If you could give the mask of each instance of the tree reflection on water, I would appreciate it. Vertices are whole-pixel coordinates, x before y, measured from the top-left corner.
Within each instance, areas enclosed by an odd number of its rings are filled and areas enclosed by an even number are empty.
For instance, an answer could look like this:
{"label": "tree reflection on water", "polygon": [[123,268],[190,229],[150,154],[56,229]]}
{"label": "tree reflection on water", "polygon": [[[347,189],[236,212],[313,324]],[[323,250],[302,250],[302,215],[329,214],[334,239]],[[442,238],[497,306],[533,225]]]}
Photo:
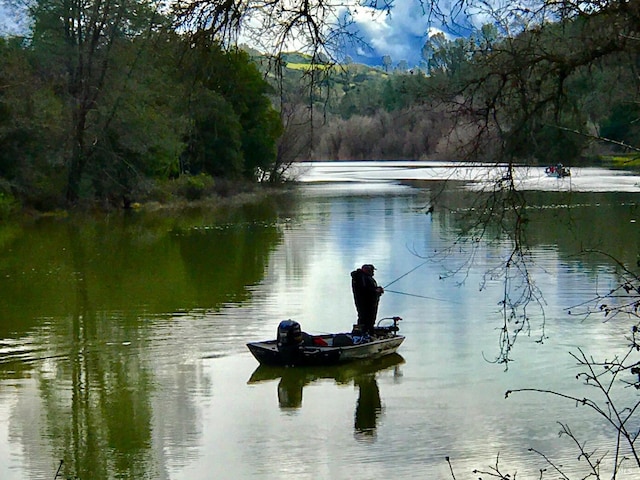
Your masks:
{"label": "tree reflection on water", "polygon": [[[116,218],[71,220],[45,219],[27,227],[3,246],[0,279],[4,320],[0,326],[0,345],[9,345],[0,353],[0,379],[31,379],[40,409],[35,416],[30,401],[18,402],[8,421],[27,451],[23,463],[34,478],[58,470],[59,477],[88,479],[127,478],[167,478],[166,463],[154,447],[154,430],[172,431],[175,443],[186,423],[191,431],[198,431],[191,398],[183,393],[197,388],[201,380],[181,358],[189,354],[184,345],[193,339],[192,323],[200,334],[219,337],[220,320],[211,315],[188,315],[194,305],[202,312],[216,312],[223,303],[241,304],[252,297],[247,287],[262,280],[272,249],[282,237],[269,204],[259,211],[237,212],[232,218],[156,218],[120,216]],[[161,406],[155,404],[157,391],[163,391]],[[172,362],[156,362],[158,353]],[[42,465],[42,459],[50,459],[51,465]],[[187,312],[176,318],[172,312]]]}

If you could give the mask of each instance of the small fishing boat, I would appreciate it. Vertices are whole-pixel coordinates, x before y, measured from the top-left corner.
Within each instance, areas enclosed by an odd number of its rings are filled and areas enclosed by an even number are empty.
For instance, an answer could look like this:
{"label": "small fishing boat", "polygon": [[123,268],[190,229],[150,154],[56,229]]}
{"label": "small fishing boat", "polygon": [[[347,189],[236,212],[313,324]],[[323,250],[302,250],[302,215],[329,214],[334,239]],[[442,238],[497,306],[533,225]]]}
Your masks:
{"label": "small fishing boat", "polygon": [[561,163],[556,165],[552,165],[545,168],[545,172],[548,176],[560,178],[567,177],[571,175],[570,168],[564,167]]}
{"label": "small fishing boat", "polygon": [[324,366],[340,364],[356,360],[374,359],[395,353],[404,340],[404,336],[398,334],[400,317],[388,317],[380,320],[375,328],[373,335],[362,334],[356,329],[349,333],[340,333],[316,335],[310,335],[301,331],[300,323],[290,320],[284,320],[278,325],[277,339],[247,343],[248,348],[261,365],[294,366]]}

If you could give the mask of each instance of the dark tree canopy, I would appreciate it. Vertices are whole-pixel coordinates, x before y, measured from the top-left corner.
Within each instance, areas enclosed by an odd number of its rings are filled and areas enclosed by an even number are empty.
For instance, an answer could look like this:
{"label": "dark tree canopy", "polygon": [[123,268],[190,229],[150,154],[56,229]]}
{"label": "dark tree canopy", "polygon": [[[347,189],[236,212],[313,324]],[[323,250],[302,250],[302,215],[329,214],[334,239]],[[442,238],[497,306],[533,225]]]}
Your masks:
{"label": "dark tree canopy", "polygon": [[161,12],[158,5],[137,0],[94,0],[75,4],[73,9],[63,0],[39,0],[31,8],[32,30],[29,38],[0,39],[0,79],[0,110],[6,113],[0,121],[0,169],[2,192],[37,208],[48,209],[86,201],[99,201],[121,206],[147,193],[153,182],[175,177],[188,171],[255,180],[261,171],[269,169],[276,157],[276,141],[281,131],[279,118],[271,102],[270,87],[247,54],[236,49],[223,50],[217,42],[192,42],[192,36],[177,32],[172,18]]}

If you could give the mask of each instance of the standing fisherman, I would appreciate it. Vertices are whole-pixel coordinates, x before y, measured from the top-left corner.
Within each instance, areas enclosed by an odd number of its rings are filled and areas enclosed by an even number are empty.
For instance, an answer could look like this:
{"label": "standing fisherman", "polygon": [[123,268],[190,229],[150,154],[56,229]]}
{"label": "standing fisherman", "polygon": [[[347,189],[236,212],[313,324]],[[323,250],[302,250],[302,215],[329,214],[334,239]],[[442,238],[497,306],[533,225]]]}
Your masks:
{"label": "standing fisherman", "polygon": [[362,267],[351,272],[352,284],[352,288],[354,300],[358,315],[358,325],[363,333],[373,334],[380,296],[384,293],[383,287],[378,286],[376,281],[373,277],[375,268],[372,264],[364,264]]}

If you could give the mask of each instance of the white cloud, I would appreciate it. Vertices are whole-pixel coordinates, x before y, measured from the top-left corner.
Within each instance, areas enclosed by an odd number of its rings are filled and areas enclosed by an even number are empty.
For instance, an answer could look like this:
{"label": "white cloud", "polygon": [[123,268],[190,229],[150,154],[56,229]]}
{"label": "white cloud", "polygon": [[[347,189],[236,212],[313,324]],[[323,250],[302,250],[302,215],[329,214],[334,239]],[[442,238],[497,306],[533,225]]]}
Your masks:
{"label": "white cloud", "polygon": [[0,1],[0,36],[25,35],[28,31],[28,19],[26,13],[26,6],[22,5],[10,4],[1,0]]}
{"label": "white cloud", "polygon": [[[389,12],[363,7],[351,7],[349,12],[343,12],[352,23],[349,27],[349,31],[363,40],[368,45],[366,49],[358,45],[347,45],[345,53],[351,57],[357,62],[378,65],[382,64],[382,56],[390,55],[394,63],[405,60],[412,66],[420,64],[421,58],[421,50],[429,35],[439,32],[443,32],[448,36],[458,36],[471,25],[466,15],[459,16],[457,26],[462,31],[451,31],[451,25],[443,25],[438,17],[431,15],[425,10],[426,4],[418,0],[396,0]],[[447,2],[441,2],[440,7],[446,11],[450,9]]]}

